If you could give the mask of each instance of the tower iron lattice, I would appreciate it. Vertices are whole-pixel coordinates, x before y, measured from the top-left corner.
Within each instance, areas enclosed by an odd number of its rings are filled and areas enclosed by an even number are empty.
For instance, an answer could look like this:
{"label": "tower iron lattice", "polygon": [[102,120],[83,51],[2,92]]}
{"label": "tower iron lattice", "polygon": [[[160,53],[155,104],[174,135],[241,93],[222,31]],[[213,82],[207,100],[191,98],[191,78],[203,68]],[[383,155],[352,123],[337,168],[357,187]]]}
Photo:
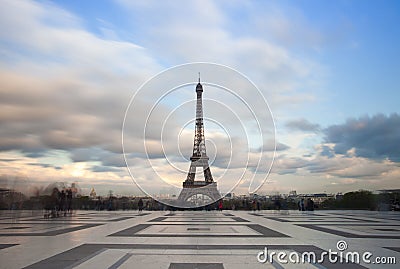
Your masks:
{"label": "tower iron lattice", "polygon": [[[186,179],[183,183],[183,188],[178,198],[178,201],[185,202],[192,197],[198,195],[208,196],[214,202],[222,198],[217,188],[217,184],[214,182],[209,165],[209,158],[207,155],[206,150],[204,130],[203,111],[202,98],[203,88],[200,82],[200,74],[199,76],[199,81],[196,87],[196,93],[197,97],[196,106],[195,134],[192,155],[190,158],[190,167]],[[204,177],[204,181],[199,180],[195,181],[197,167],[203,168]]]}

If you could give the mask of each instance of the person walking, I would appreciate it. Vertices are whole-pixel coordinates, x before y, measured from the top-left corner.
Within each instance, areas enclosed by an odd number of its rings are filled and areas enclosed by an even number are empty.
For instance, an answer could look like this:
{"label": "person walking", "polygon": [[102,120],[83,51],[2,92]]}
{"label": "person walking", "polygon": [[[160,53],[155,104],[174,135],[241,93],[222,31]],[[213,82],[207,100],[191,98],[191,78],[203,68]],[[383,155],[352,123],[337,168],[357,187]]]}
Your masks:
{"label": "person walking", "polygon": [[142,198],[140,198],[138,202],[139,213],[140,212],[143,210],[143,206],[144,204]]}
{"label": "person walking", "polygon": [[223,206],[222,198],[219,202],[218,207],[220,212],[221,210],[222,212]]}

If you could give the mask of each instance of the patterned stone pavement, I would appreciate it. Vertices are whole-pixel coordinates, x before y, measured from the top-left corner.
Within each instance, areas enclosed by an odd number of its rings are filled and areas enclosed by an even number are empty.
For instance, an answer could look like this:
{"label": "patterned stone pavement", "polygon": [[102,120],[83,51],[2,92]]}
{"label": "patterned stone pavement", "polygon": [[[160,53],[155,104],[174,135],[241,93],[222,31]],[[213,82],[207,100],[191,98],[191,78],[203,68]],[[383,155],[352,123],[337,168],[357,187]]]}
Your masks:
{"label": "patterned stone pavement", "polygon": [[[342,211],[322,211],[310,212],[288,211],[259,211],[255,212],[235,211],[162,211],[154,212],[120,211],[116,212],[98,211],[77,211],[71,216],[45,220],[41,211],[0,211],[0,268],[161,268],[165,269],[200,268],[220,269],[237,268],[398,268],[400,261],[400,212]],[[359,262],[348,262],[359,257]]]}

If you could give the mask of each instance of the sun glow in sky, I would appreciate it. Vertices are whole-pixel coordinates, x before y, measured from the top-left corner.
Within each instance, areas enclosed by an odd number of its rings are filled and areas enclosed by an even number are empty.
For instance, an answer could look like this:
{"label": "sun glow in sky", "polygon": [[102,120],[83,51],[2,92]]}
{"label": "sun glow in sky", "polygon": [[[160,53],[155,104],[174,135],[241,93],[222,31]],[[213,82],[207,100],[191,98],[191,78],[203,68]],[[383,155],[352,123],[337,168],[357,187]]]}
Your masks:
{"label": "sun glow in sky", "polygon": [[[130,98],[143,83],[164,69],[190,62],[211,62],[229,66],[244,74],[255,83],[269,102],[276,125],[277,157],[267,182],[258,192],[265,193],[296,191],[301,193],[324,192],[341,192],[362,189],[400,188],[400,90],[400,3],[396,1],[141,1],[22,1],[4,0],[0,13],[0,186],[29,190],[33,184],[45,186],[51,182],[77,182],[87,193],[93,186],[98,194],[107,194],[111,188],[117,194],[140,194],[129,175],[122,155],[121,140],[122,121]],[[228,149],[217,146],[225,139],[217,127],[209,124],[206,134],[218,150],[212,173],[219,174]],[[139,175],[138,180],[150,186],[154,174],[143,151],[138,150],[131,156]],[[193,124],[186,127],[181,142],[183,154],[191,155]],[[164,156],[154,153],[151,158],[170,181],[169,168]],[[132,130],[131,147],[136,150],[142,143],[138,130]],[[241,183],[233,192],[246,193],[248,187]],[[204,112],[211,117],[219,113],[211,107]],[[179,165],[188,170],[190,164],[182,161]],[[154,187],[154,193],[169,192]],[[253,103],[260,101],[249,96]],[[227,101],[225,106],[236,107]]]}

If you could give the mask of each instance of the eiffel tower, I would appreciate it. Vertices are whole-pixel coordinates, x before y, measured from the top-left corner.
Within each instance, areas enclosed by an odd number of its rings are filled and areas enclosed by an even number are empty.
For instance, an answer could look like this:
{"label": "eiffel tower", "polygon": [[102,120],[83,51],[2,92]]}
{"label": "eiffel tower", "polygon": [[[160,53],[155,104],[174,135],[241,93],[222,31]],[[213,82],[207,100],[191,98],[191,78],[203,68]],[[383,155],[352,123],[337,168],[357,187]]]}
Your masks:
{"label": "eiffel tower", "polygon": [[[214,202],[222,198],[217,188],[217,183],[213,181],[213,179],[209,165],[209,159],[206,153],[205,139],[204,134],[203,114],[202,99],[203,88],[200,82],[200,73],[199,76],[199,81],[196,87],[197,100],[196,107],[196,112],[195,131],[193,151],[192,155],[190,158],[191,162],[188,174],[186,179],[183,183],[183,187],[177,201],[181,204],[189,204],[188,201],[191,198],[197,197],[198,195],[207,196]],[[198,167],[202,167],[204,174],[204,181],[195,181],[196,171]],[[196,205],[207,205],[203,202]]]}

